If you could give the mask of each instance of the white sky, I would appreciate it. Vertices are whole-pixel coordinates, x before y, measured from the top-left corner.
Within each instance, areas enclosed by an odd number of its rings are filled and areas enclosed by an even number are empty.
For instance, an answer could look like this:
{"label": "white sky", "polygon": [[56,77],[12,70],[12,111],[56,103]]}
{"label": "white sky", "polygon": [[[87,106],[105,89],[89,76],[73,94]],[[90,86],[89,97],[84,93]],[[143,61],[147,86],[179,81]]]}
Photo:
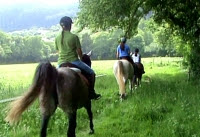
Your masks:
{"label": "white sky", "polygon": [[49,5],[53,5],[66,4],[78,3],[80,1],[78,0],[0,0],[0,4],[1,6],[4,5],[13,5],[23,3],[36,3]]}

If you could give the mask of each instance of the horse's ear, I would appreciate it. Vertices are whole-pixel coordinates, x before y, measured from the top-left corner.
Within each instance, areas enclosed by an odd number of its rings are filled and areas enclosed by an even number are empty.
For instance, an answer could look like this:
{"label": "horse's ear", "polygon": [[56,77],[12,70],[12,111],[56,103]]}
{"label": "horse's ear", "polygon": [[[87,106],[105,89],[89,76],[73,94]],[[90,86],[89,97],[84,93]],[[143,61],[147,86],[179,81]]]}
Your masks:
{"label": "horse's ear", "polygon": [[92,50],[86,54],[89,56],[93,55],[92,54]]}

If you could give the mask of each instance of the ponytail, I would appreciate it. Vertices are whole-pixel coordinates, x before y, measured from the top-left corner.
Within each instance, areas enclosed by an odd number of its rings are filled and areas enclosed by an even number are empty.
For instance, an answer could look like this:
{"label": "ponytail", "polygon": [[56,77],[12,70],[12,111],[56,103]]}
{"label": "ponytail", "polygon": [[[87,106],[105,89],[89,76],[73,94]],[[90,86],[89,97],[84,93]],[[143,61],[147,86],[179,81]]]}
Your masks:
{"label": "ponytail", "polygon": [[123,45],[121,42],[120,47],[120,48],[123,52],[125,47],[125,46],[124,42]]}
{"label": "ponytail", "polygon": [[137,53],[135,51],[135,56],[137,56]]}

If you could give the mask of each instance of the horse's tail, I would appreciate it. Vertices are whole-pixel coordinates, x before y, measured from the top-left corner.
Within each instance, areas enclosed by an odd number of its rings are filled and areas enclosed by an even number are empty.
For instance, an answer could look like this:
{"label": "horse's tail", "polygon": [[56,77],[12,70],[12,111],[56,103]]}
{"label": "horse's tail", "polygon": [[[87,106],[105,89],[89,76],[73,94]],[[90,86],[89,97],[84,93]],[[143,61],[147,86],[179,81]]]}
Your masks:
{"label": "horse's tail", "polygon": [[10,105],[10,110],[8,113],[6,118],[4,119],[8,122],[12,124],[17,122],[19,119],[21,115],[35,100],[39,95],[41,89],[43,85],[45,90],[46,91],[54,85],[55,85],[57,75],[57,71],[55,67],[50,64],[50,62],[46,62],[48,63],[41,63],[37,66],[34,77],[33,82],[27,93],[17,100],[12,102]]}
{"label": "horse's tail", "polygon": [[118,70],[117,74],[119,87],[121,94],[124,94],[125,92],[125,85],[124,72],[122,61],[118,61]]}

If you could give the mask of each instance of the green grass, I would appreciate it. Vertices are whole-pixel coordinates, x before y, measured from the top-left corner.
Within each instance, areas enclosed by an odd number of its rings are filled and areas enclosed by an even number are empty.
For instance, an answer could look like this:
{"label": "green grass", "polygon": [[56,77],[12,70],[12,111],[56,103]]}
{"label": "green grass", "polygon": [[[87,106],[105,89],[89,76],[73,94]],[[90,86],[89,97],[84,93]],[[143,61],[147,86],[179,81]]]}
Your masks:
{"label": "green grass", "polygon": [[1,93],[0,99],[3,99],[16,96],[23,92],[27,87],[31,84],[33,75],[37,64],[15,64],[13,65],[1,65],[0,68],[0,95]]}
{"label": "green grass", "polygon": [[[200,137],[199,125],[200,121],[200,104],[199,85],[187,81],[187,71],[181,68],[180,58],[145,58],[143,61],[145,68],[145,74],[142,81],[142,87],[137,88],[132,94],[128,91],[127,99],[122,102],[119,100],[118,91],[118,86],[112,72],[112,67],[115,61],[93,61],[92,67],[98,75],[103,74],[107,74],[106,76],[97,78],[96,85],[96,91],[102,94],[102,98],[97,101],[92,101],[92,107],[94,118],[95,134],[90,137]],[[23,115],[21,120],[16,126],[11,126],[4,121],[6,113],[5,107],[8,103],[0,104],[1,113],[0,114],[0,137],[32,137],[39,136],[40,119],[39,104],[37,100]],[[11,89],[17,89],[18,94],[22,93],[26,87],[30,85],[36,64],[26,64],[17,66],[13,65],[5,66],[0,66],[0,72],[4,77],[1,79],[0,84],[4,85],[5,92],[1,89],[1,94],[6,94],[9,88],[5,83],[9,83]],[[50,121],[48,129],[48,137],[65,137],[67,130],[68,120],[60,108],[55,113]],[[84,109],[79,109],[77,116],[77,126],[76,133],[77,137],[88,137],[89,127],[88,115]],[[13,96],[15,91],[11,91],[6,95],[2,95],[5,97]],[[16,68],[14,72],[15,76],[14,77],[10,68]],[[25,72],[29,75],[26,79]],[[23,68],[26,69],[24,72]]]}

